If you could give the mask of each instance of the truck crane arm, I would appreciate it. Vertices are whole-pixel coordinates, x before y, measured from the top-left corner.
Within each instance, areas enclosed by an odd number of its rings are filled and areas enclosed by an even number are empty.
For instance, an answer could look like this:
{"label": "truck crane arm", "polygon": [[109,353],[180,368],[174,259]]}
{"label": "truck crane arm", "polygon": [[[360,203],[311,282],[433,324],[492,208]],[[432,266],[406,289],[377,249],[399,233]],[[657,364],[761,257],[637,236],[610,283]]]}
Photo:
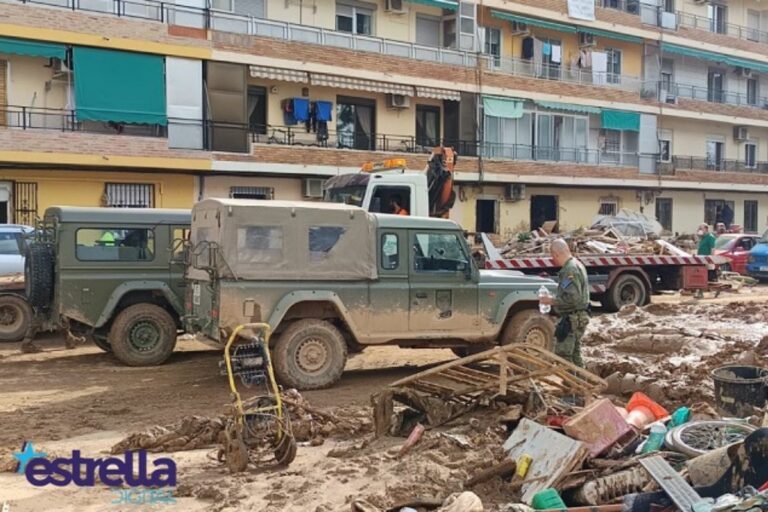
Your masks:
{"label": "truck crane arm", "polygon": [[427,176],[429,209],[429,213],[431,217],[448,218],[450,210],[453,206],[456,198],[456,194],[453,187],[454,181],[453,173],[457,155],[453,149],[446,147],[440,146],[433,149],[425,171]]}

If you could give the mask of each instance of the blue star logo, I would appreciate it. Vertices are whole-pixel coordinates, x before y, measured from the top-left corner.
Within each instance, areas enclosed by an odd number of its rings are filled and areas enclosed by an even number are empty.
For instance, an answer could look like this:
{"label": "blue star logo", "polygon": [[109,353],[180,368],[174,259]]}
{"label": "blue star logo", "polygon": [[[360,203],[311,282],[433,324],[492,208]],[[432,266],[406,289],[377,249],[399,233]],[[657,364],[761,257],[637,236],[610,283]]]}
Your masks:
{"label": "blue star logo", "polygon": [[22,446],[22,450],[19,452],[14,452],[12,456],[19,461],[19,467],[17,472],[23,474],[29,461],[36,458],[44,458],[47,454],[43,452],[36,452],[31,442],[25,442]]}

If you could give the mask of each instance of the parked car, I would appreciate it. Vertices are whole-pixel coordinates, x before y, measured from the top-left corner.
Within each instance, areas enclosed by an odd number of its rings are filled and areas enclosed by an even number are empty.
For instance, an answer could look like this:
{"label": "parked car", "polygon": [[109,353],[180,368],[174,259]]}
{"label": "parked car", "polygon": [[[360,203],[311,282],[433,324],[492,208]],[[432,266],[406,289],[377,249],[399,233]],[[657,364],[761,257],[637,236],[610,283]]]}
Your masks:
{"label": "parked car", "polygon": [[762,281],[768,281],[768,229],[757,242],[750,252],[748,258],[747,271],[750,276]]}
{"label": "parked car", "polygon": [[728,270],[742,274],[747,274],[747,265],[750,252],[760,239],[760,236],[755,234],[726,234],[719,235],[715,243],[713,255],[723,256],[729,259],[730,263],[723,266],[723,270]]}
{"label": "parked car", "polygon": [[30,235],[35,230],[30,226],[6,224],[8,225],[0,225],[0,275],[4,275],[24,272],[24,243],[23,239],[24,235]]}

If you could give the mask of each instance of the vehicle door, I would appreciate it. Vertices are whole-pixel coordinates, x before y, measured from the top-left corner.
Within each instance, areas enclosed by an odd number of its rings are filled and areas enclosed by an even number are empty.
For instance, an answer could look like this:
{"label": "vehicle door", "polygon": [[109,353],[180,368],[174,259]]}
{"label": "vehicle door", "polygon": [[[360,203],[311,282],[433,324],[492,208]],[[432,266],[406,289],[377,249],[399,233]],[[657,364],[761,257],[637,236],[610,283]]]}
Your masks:
{"label": "vehicle door", "polygon": [[381,229],[378,236],[378,272],[379,278],[370,284],[370,310],[368,326],[369,333],[365,333],[373,342],[408,337],[409,292],[408,273],[408,234],[406,230],[390,229]]}
{"label": "vehicle door", "polygon": [[459,336],[477,331],[478,325],[477,317],[478,309],[478,288],[466,244],[460,233],[448,231],[411,230],[409,234],[411,260],[409,269],[410,301],[409,328],[413,334],[450,331],[450,336]]}
{"label": "vehicle door", "polygon": [[755,242],[755,239],[751,237],[741,237],[736,243],[733,249],[732,256],[732,270],[741,274],[745,274],[749,253],[754,246]]}

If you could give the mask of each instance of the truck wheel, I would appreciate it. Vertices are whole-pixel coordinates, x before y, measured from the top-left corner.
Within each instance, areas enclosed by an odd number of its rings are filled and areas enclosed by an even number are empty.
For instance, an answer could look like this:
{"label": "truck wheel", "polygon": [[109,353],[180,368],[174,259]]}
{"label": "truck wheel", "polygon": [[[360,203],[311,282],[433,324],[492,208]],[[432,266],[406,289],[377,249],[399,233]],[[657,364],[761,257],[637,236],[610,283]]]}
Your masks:
{"label": "truck wheel", "polygon": [[28,246],[25,256],[25,294],[30,305],[36,310],[43,310],[49,308],[53,298],[54,276],[54,258],[52,252],[48,246],[38,243],[33,243]]}
{"label": "truck wheel", "polygon": [[87,341],[93,342],[96,346],[102,350],[107,353],[112,353],[112,348],[107,335],[102,333],[94,333],[87,335]]}
{"label": "truck wheel", "polygon": [[613,283],[610,288],[605,294],[604,298],[601,302],[606,309],[610,312],[618,312],[624,305],[634,304],[638,306],[644,306],[648,297],[645,285],[641,279],[637,276],[632,274],[621,274]]}
{"label": "truck wheel", "polygon": [[550,351],[554,351],[554,335],[555,327],[553,321],[547,316],[534,309],[527,309],[516,313],[512,316],[504,330],[500,342],[501,346],[516,343],[531,344]]}
{"label": "truck wheel", "polygon": [[18,296],[12,295],[2,295],[0,298],[0,341],[11,342],[19,341],[23,339],[27,333],[31,325],[32,319],[32,312],[30,306],[25,300]]}
{"label": "truck wheel", "polygon": [[165,309],[157,305],[144,303],[130,306],[121,311],[116,318],[110,330],[108,338],[113,354],[123,363],[130,366],[152,366],[161,364],[166,361],[173,351],[176,343],[177,330],[175,320]]}
{"label": "truck wheel", "polygon": [[279,337],[273,351],[275,372],[280,383],[288,387],[304,390],[317,389],[328,387],[338,381],[343,372],[347,356],[347,347],[342,334],[336,327],[325,321],[317,319],[304,319],[291,324]]}

